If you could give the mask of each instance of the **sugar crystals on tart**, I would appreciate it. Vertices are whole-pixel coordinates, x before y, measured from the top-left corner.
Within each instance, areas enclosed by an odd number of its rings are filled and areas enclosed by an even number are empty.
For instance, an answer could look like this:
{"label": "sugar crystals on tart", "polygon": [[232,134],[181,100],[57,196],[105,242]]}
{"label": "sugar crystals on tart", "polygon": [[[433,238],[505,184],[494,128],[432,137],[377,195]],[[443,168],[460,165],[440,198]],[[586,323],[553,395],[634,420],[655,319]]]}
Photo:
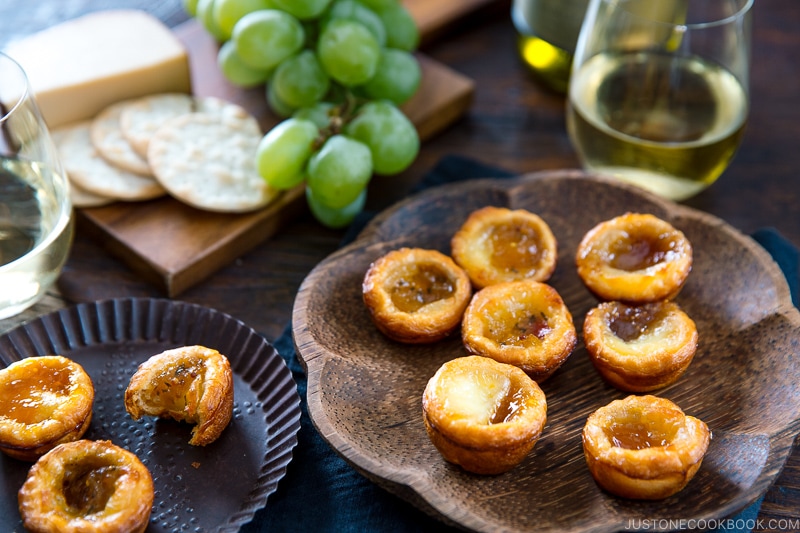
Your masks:
{"label": "sugar crystals on tart", "polygon": [[517,367],[479,356],[467,356],[448,361],[440,367],[427,384],[422,401],[424,423],[430,439],[445,460],[461,466],[465,470],[479,474],[497,474],[508,471],[524,460],[539,438],[546,422],[546,398],[539,386]]}
{"label": "sugar crystals on tart", "polygon": [[233,375],[228,359],[216,350],[201,346],[185,346],[165,351],[151,357],[140,365],[130,381],[125,393],[125,408],[135,421],[145,415],[170,418],[195,424],[189,444],[199,446],[204,446],[216,440],[227,426],[232,416],[234,398]]}
{"label": "sugar crystals on tart", "polygon": [[698,335],[694,321],[674,302],[663,301],[637,306],[631,306],[618,302],[603,302],[588,312],[585,319],[583,331],[585,344],[591,360],[600,374],[617,389],[633,392],[650,391],[671,384],[681,376],[690,364],[696,351]]}
{"label": "sugar crystals on tart", "polygon": [[462,338],[465,346],[470,353],[484,356],[519,367],[538,382],[545,380],[570,356],[577,342],[577,335],[570,312],[557,291],[547,284],[530,280],[501,283],[489,286],[476,293],[465,312],[462,324]]}
{"label": "sugar crystals on tart", "polygon": [[136,455],[107,441],[79,440],[57,446],[38,460],[29,471],[26,480],[18,492],[19,511],[26,529],[34,533],[115,533],[119,532],[142,533],[147,527],[154,500],[154,490],[152,478],[148,470]]}
{"label": "sugar crystals on tart", "polygon": [[59,444],[79,439],[88,428],[91,420],[94,397],[94,388],[90,377],[78,363],[59,355],[23,358],[0,371],[0,450],[10,456],[21,460],[34,461],[40,456]]}
{"label": "sugar crystals on tart", "polygon": [[550,278],[556,266],[557,254],[557,242],[548,224],[536,214],[522,209],[512,210],[505,208],[488,206],[471,213],[465,222],[452,238],[451,243],[453,259],[466,271],[475,287],[482,288],[496,283],[527,279],[544,282]]}
{"label": "sugar crystals on tart", "polygon": [[612,300],[633,303],[645,303],[674,297],[684,285],[692,266],[692,246],[684,234],[667,222],[651,214],[628,213],[596,225],[584,236],[577,250],[576,259],[578,274],[588,289],[602,300]]}
{"label": "sugar crystals on tart", "polygon": [[393,340],[409,343],[424,343],[440,340],[457,328],[472,293],[470,282],[463,270],[454,263],[452,259],[438,251],[416,248],[403,248],[389,252],[372,263],[365,275],[362,286],[362,296],[372,319],[378,329]]}
{"label": "sugar crystals on tart", "polygon": [[600,408],[588,417],[582,435],[584,453],[590,473],[601,487],[614,494],[625,498],[654,500],[666,498],[682,490],[695,475],[707,450],[711,436],[706,424],[697,418],[687,415],[675,404],[669,400],[650,395],[645,395],[616,400]]}

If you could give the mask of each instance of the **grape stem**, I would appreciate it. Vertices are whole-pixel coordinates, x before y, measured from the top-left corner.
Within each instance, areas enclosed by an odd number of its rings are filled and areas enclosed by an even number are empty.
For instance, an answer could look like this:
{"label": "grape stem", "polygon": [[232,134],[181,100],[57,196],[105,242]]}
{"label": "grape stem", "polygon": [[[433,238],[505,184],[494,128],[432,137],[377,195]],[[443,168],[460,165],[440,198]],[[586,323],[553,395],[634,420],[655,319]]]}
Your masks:
{"label": "grape stem", "polygon": [[315,151],[321,148],[330,137],[341,133],[346,124],[354,119],[360,106],[364,102],[355,95],[349,90],[345,90],[344,97],[344,101],[339,105],[333,107],[329,112],[329,122],[327,126],[319,129],[319,134],[313,144],[312,150]]}

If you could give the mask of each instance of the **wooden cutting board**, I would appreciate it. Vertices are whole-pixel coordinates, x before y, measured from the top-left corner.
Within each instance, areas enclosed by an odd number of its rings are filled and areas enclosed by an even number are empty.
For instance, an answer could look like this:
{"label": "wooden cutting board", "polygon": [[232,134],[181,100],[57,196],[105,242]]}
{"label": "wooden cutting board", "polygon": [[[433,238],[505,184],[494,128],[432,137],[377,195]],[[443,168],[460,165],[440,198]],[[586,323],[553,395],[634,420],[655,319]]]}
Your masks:
{"label": "wooden cutting board", "polygon": [[[107,250],[120,258],[145,278],[163,289],[167,296],[174,297],[272,236],[285,224],[306,210],[303,187],[286,192],[270,205],[261,210],[245,214],[224,214],[201,211],[168,197],[141,203],[116,203],[108,206],[78,210],[78,219],[81,230],[99,240]],[[419,91],[403,108],[418,130],[423,141],[447,127],[469,107],[474,91],[472,80],[420,54],[422,81]],[[176,34],[188,50],[192,74],[193,92],[199,96],[215,96],[240,104],[258,118],[265,132],[279,121],[268,109],[262,87],[245,90],[233,86],[224,79],[216,65],[217,45],[196,21],[192,20],[174,29]],[[405,0],[419,27],[424,42],[461,16],[495,0]]]}

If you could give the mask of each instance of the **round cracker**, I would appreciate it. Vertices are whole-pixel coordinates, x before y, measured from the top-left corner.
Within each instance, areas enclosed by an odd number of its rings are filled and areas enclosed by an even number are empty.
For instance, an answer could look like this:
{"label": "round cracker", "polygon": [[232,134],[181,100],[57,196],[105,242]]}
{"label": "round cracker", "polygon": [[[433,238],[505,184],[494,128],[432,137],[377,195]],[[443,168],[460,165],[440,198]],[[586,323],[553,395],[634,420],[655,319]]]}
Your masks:
{"label": "round cracker", "polygon": [[258,123],[250,115],[232,114],[190,113],[170,120],[161,127],[151,139],[148,154],[148,160],[157,179],[177,199],[201,209],[222,212],[243,212],[255,210],[268,204],[277,194],[276,190],[268,186],[258,173],[255,161],[257,148],[262,136]]}
{"label": "round cracker", "polygon": [[152,177],[152,172],[145,158],[138,154],[123,135],[121,129],[120,118],[123,111],[129,105],[129,101],[123,101],[109,106],[103,110],[92,120],[90,132],[91,140],[100,155],[110,163],[127,171],[146,176]]}
{"label": "round cracker", "polygon": [[89,192],[75,184],[74,181],[70,181],[70,199],[74,208],[85,208],[98,207],[110,204],[116,201],[116,199],[110,197],[100,196]]}
{"label": "round cracker", "polygon": [[193,112],[195,108],[195,101],[193,97],[187,94],[179,93],[163,93],[140,98],[127,102],[121,113],[120,120],[121,131],[124,137],[138,154],[147,159],[148,147],[151,138],[161,125],[173,118]]}
{"label": "round cracker", "polygon": [[53,138],[66,173],[71,181],[87,191],[96,195],[132,201],[151,199],[165,195],[165,190],[154,178],[143,176],[123,170],[110,164],[100,156],[90,139],[91,120],[77,123],[59,128],[53,131]]}

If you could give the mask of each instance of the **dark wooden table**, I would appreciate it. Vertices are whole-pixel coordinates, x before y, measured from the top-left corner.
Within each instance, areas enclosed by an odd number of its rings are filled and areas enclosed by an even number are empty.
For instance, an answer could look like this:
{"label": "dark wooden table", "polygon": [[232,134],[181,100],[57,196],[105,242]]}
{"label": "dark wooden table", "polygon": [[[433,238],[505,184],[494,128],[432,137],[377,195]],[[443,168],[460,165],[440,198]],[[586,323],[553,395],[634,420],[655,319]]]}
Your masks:
{"label": "dark wooden table", "polygon": [[[477,81],[475,99],[470,111],[450,128],[425,144],[415,164],[399,177],[374,179],[370,186],[368,208],[381,209],[401,198],[442,156],[460,153],[519,173],[579,166],[565,129],[563,96],[542,88],[525,69],[515,54],[515,37],[509,16],[510,2],[501,0],[478,13],[467,17],[422,49],[428,55]],[[745,233],[767,226],[775,227],[796,246],[800,247],[800,52],[800,11],[795,0],[759,0],[755,5],[751,81],[751,114],[744,141],[732,164],[715,185],[689,201],[687,205],[714,214]],[[289,322],[293,300],[300,283],[313,266],[336,249],[343,232],[324,229],[307,214],[204,282],[182,294],[180,299],[212,307],[237,317],[271,339],[278,337]],[[56,288],[44,300],[19,317],[0,322],[0,333],[22,320],[70,303],[125,296],[164,296],[79,230],[68,262]],[[178,0],[88,0],[66,3],[55,0],[40,0],[31,5],[13,1],[0,2],[0,46],[11,39],[92,10],[113,7],[135,7],[150,11],[172,27],[187,20]],[[800,527],[800,442],[796,441],[794,451],[779,479],[766,495],[755,531],[789,531],[788,526]]]}

